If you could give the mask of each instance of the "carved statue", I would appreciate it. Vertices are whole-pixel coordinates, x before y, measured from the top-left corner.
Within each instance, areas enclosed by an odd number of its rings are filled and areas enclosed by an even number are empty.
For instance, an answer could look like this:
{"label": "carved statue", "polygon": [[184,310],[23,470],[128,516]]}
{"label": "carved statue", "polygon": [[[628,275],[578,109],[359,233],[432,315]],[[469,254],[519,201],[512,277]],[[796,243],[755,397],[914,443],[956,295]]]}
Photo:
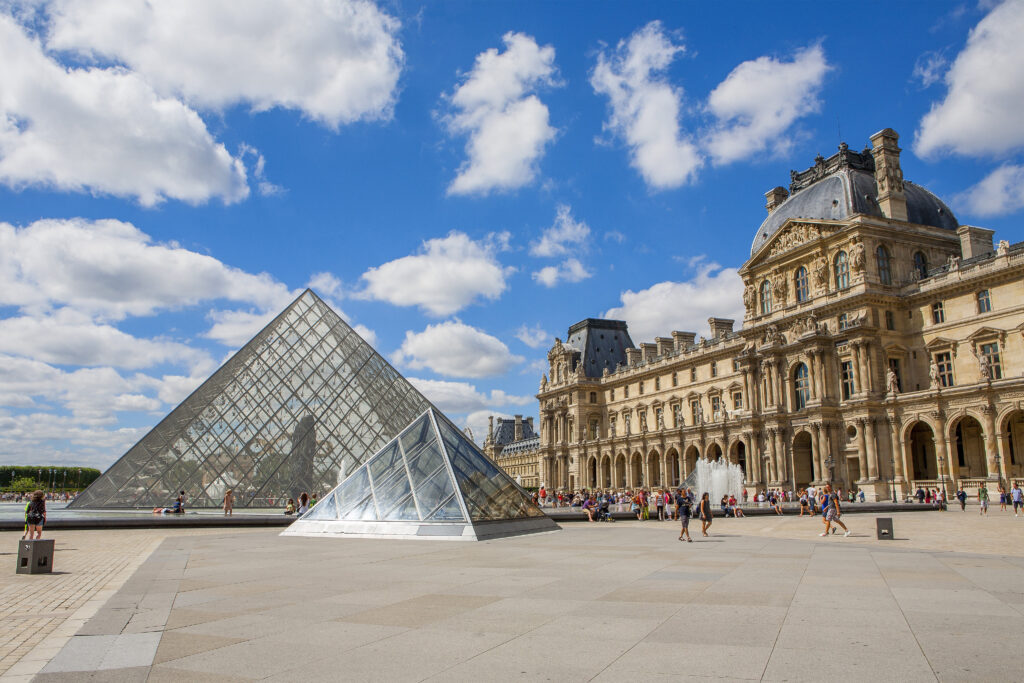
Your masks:
{"label": "carved statue", "polygon": [[887,392],[894,395],[899,393],[898,380],[897,376],[893,369],[889,368],[886,374],[886,380]]}
{"label": "carved statue", "polygon": [[764,344],[771,344],[784,341],[783,340],[776,325],[769,325],[765,331],[764,340]]}
{"label": "carved statue", "polygon": [[940,382],[940,376],[939,369],[933,357],[929,365],[929,372],[930,388],[935,389],[939,388]]}
{"label": "carved statue", "polygon": [[664,422],[664,417],[663,412],[659,411],[657,415],[657,430],[664,430],[665,427]]}
{"label": "carved statue", "polygon": [[582,358],[581,358],[576,367],[576,375],[577,379],[581,380],[585,378],[585,374],[584,365]]}
{"label": "carved statue", "polygon": [[777,301],[781,304],[785,304],[788,288],[788,281],[786,277],[783,273],[776,273],[771,277],[773,294]]}
{"label": "carved statue", "polygon": [[743,300],[746,311],[750,311],[754,309],[756,305],[756,287],[752,284],[747,284],[744,290]]}
{"label": "carved statue", "polygon": [[856,273],[863,271],[865,260],[865,248],[861,242],[857,242],[850,248],[850,262],[852,270]]}
{"label": "carved statue", "polygon": [[611,372],[609,367],[605,366],[602,372],[602,377],[606,377],[610,376]]}
{"label": "carved statue", "polygon": [[819,330],[819,323],[817,317],[812,311],[807,317],[805,321],[805,326],[808,332],[817,333]]}
{"label": "carved statue", "polygon": [[1007,254],[1009,247],[1009,242],[1006,240],[999,240],[997,248],[997,254],[1001,256]]}
{"label": "carved statue", "polygon": [[815,284],[819,291],[823,291],[827,290],[829,269],[827,259],[823,257],[819,257],[815,262],[813,266],[813,274]]}
{"label": "carved statue", "polygon": [[978,356],[980,379],[987,380],[992,380],[992,375],[991,366],[989,358],[987,355],[982,354]]}

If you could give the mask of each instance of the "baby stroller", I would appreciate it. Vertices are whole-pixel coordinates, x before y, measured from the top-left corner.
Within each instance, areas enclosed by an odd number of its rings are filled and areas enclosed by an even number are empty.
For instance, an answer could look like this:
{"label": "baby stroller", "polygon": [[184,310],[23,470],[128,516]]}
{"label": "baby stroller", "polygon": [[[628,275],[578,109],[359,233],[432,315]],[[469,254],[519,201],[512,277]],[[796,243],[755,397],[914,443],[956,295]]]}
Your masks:
{"label": "baby stroller", "polygon": [[602,504],[597,511],[596,516],[596,520],[600,522],[613,522],[615,521],[609,510],[609,505],[606,503],[602,503]]}

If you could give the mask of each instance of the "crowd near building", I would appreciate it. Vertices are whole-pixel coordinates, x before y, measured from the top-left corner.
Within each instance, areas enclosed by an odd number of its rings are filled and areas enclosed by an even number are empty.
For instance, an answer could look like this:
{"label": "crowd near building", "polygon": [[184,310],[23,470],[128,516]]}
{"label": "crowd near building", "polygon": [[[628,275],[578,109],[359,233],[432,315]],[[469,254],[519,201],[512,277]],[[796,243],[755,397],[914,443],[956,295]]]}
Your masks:
{"label": "crowd near building", "polygon": [[742,328],[735,331],[733,319],[710,318],[708,338],[677,330],[635,346],[623,321],[586,319],[570,327],[566,341],[556,340],[548,354],[549,370],[540,381],[538,433],[530,421],[501,419],[489,431],[484,450],[524,485],[553,489],[666,487],[677,485],[692,471],[698,458],[726,459],[743,467],[746,488],[797,490],[830,482],[864,492],[867,500],[902,498],[921,487],[974,491],[984,482],[990,490],[1024,479],[1024,243],[995,242],[993,230],[960,224],[950,209],[927,189],[903,179],[897,133],[887,128],[871,136],[871,146],[858,153],[841,144],[837,153],[791,175],[790,188],[777,187],[766,193],[768,215],[754,235],[749,258],[742,267],[744,316]]}

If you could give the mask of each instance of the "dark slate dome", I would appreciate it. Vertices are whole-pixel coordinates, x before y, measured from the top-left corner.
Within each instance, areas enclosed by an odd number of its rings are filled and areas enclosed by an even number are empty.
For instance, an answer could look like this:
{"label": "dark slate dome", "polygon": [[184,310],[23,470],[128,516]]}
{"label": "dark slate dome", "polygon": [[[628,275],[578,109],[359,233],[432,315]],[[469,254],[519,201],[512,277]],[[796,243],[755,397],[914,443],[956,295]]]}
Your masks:
{"label": "dark slate dome", "polygon": [[[791,172],[790,196],[778,205],[760,226],[751,246],[751,256],[759,249],[790,219],[844,220],[856,214],[862,214],[881,217],[882,213],[877,200],[877,188],[874,177],[874,163],[869,149],[859,153],[849,151],[844,143],[838,153],[826,160],[819,156],[813,166],[805,172]],[[920,186],[905,180],[904,186],[907,208],[908,222],[955,231],[959,224],[952,211],[937,196]]]}

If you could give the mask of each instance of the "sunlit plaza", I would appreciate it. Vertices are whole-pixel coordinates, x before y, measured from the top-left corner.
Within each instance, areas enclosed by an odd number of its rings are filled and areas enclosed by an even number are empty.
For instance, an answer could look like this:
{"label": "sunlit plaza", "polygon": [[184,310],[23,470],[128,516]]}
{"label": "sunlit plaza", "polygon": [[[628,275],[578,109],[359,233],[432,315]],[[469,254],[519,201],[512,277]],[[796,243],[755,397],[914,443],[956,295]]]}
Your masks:
{"label": "sunlit plaza", "polygon": [[2,665],[11,680],[61,681],[426,680],[619,680],[632,677],[665,680],[1010,680],[1020,671],[1018,623],[1024,613],[1024,551],[1017,542],[1024,519],[994,509],[986,518],[969,506],[967,512],[914,512],[895,515],[896,540],[875,540],[873,514],[846,514],[853,536],[819,538],[819,519],[794,516],[715,520],[709,537],[680,545],[673,522],[565,523],[560,531],[477,543],[281,537],[276,530],[139,530],[55,532],[63,575],[37,576],[30,584],[6,574],[0,581],[4,604]]}

